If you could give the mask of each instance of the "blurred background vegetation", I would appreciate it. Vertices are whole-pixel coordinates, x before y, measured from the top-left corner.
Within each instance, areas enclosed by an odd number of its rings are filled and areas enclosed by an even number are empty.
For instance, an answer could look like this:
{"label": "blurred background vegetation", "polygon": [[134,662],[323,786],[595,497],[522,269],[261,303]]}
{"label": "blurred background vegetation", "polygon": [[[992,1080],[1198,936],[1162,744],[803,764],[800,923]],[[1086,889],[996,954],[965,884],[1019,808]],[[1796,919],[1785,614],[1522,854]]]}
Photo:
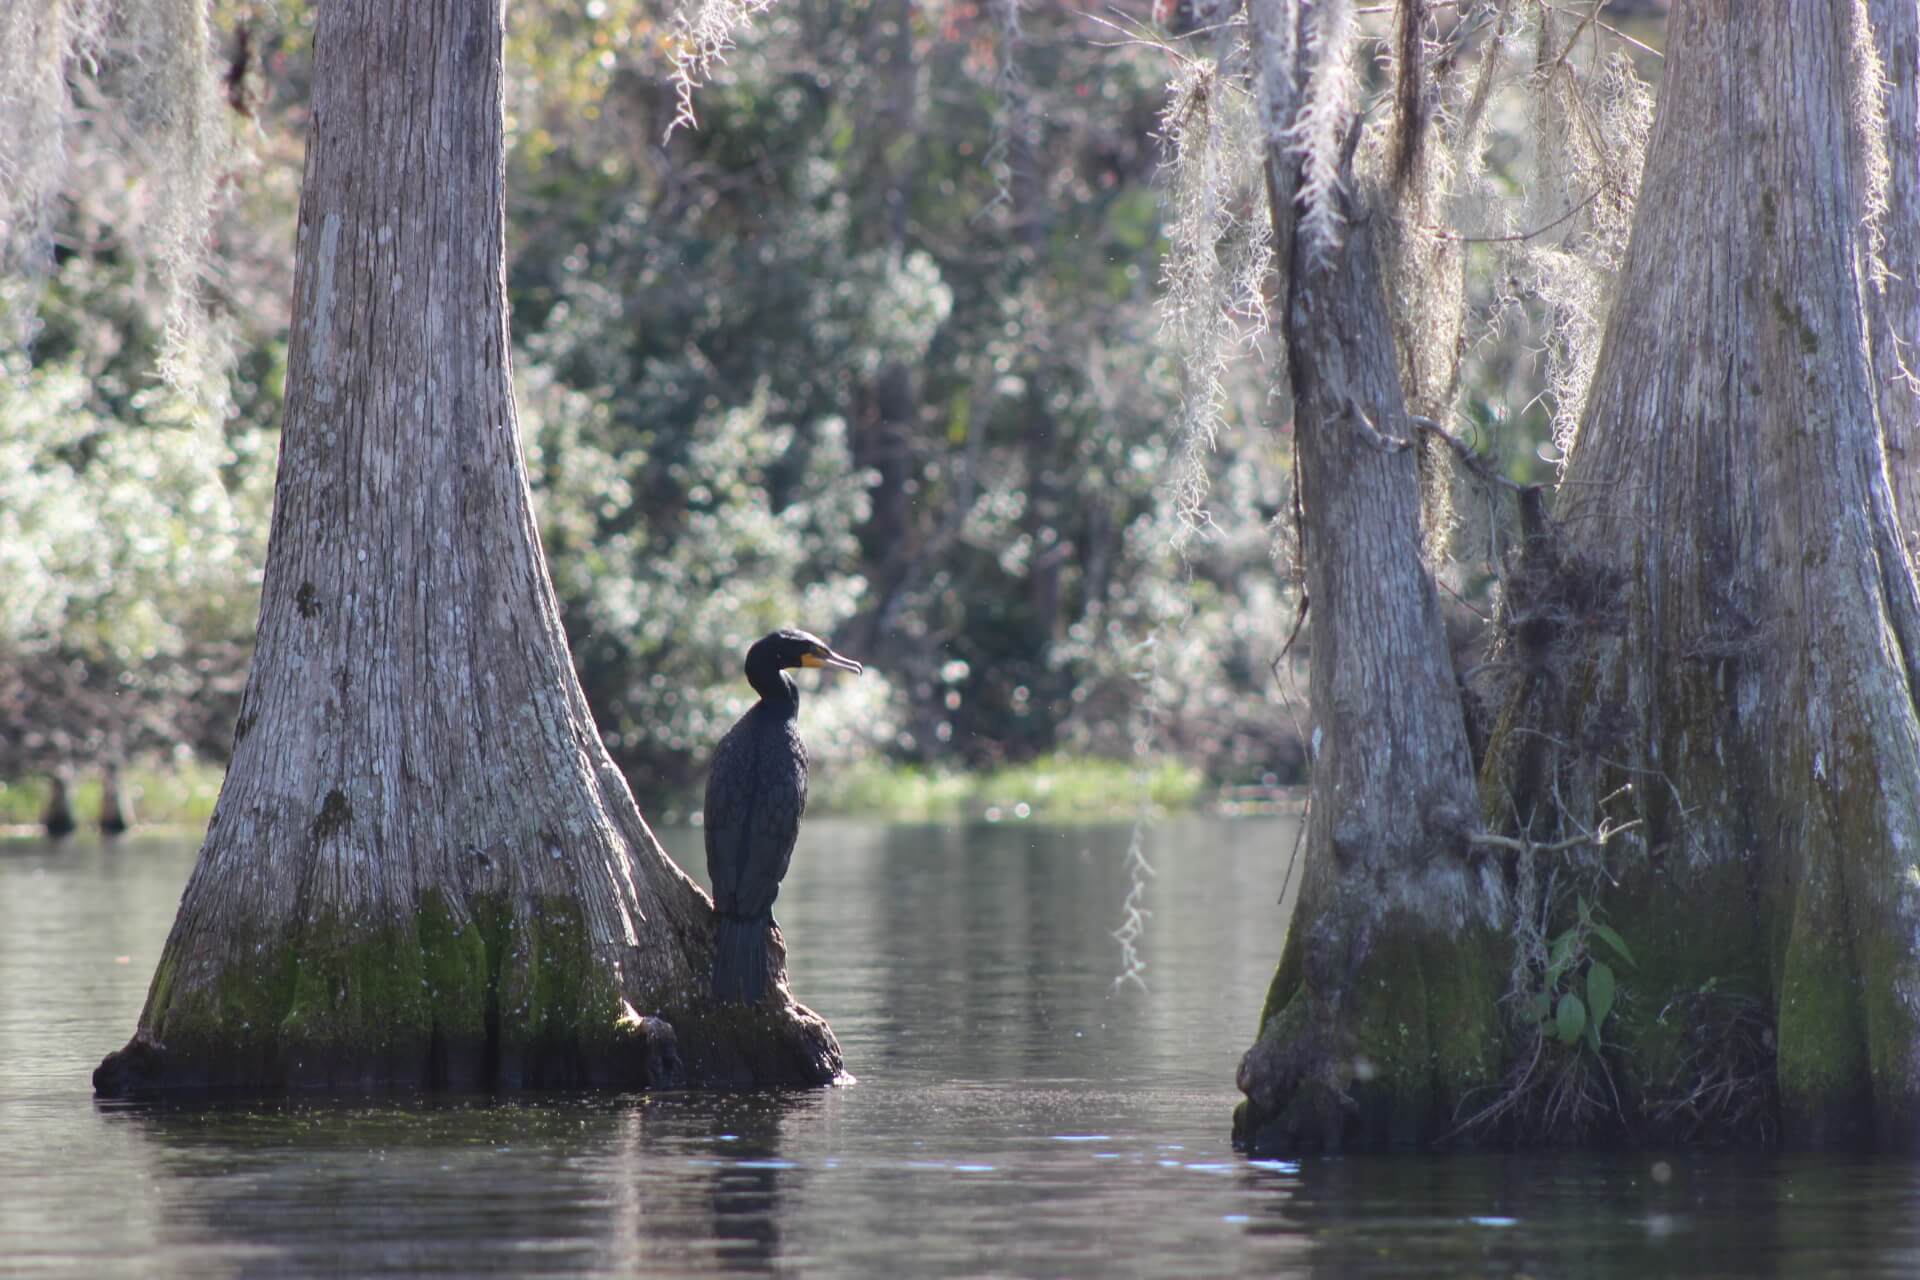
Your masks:
{"label": "blurred background vegetation", "polygon": [[[1106,812],[1144,789],[1163,805],[1298,777],[1304,682],[1276,663],[1293,622],[1288,421],[1257,338],[1230,377],[1201,535],[1176,540],[1179,365],[1156,310],[1163,242],[1159,129],[1176,58],[1094,19],[1146,18],[1150,5],[946,0],[784,0],[759,19],[696,99],[698,127],[672,132],[671,21],[654,0],[517,0],[509,6],[509,283],[521,423],[542,531],[580,675],[606,741],[651,816],[686,811],[717,737],[753,697],[738,673],[746,644],[775,625],[803,625],[869,664],[866,679],[823,681],[806,708],[822,803],[937,817],[965,811]],[[8,319],[30,330],[0,369],[0,780],[0,819],[27,820],[44,794],[32,776],[128,760],[151,768],[147,809],[193,821],[224,756],[249,651],[270,507],[309,73],[310,5],[222,0],[213,7],[232,143],[220,160],[192,378],[158,379],[170,342],[168,274],[140,233],[154,185],[138,114],[114,102],[115,44],[72,72],[78,109],[47,263],[0,281]],[[1535,337],[1520,312],[1471,354],[1463,411],[1518,476],[1550,476]]]}

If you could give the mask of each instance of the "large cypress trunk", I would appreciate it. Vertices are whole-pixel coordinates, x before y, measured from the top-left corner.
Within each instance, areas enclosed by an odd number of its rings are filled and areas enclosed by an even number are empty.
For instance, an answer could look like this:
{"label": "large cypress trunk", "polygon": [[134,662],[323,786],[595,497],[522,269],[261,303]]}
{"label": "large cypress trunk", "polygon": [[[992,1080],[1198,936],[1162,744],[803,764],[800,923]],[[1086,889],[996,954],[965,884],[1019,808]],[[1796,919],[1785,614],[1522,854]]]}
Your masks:
{"label": "large cypress trunk", "polygon": [[1338,240],[1323,239],[1298,219],[1303,163],[1292,131],[1315,59],[1312,0],[1252,0],[1249,6],[1261,88],[1276,256],[1285,269],[1285,337],[1292,388],[1311,646],[1312,781],[1301,888],[1292,930],[1238,1082],[1247,1098],[1235,1117],[1235,1145],[1258,1151],[1422,1141],[1443,1133],[1464,1093],[1498,1075],[1500,1041],[1495,1003],[1505,980],[1495,925],[1498,879],[1472,843],[1480,823],[1465,727],[1433,583],[1422,559],[1420,481],[1372,224],[1387,199],[1344,166]]}
{"label": "large cypress trunk", "polygon": [[257,645],[223,791],[132,1041],[96,1072],[97,1089],[479,1086],[828,1081],[840,1052],[824,1022],[785,997],[754,1010],[718,1010],[705,997],[713,943],[708,901],[663,853],[601,745],[572,670],[531,512],[512,401],[504,288],[501,7],[497,0],[340,0],[320,6],[283,438]]}
{"label": "large cypress trunk", "polygon": [[[1785,1137],[1806,1142],[1867,1141],[1906,1148],[1920,1139],[1920,870],[1920,726],[1911,689],[1920,613],[1895,518],[1861,307],[1859,197],[1849,156],[1854,23],[1867,6],[1837,0],[1751,5],[1725,0],[1681,0],[1671,11],[1663,92],[1627,262],[1559,508],[1564,537],[1552,599],[1580,610],[1558,618],[1557,657],[1518,721],[1545,730],[1505,740],[1499,761],[1525,812],[1645,820],[1644,840],[1589,881],[1601,907],[1636,953],[1607,1053],[1633,1125],[1653,1134],[1684,1118],[1687,1133],[1757,1136],[1771,1127],[1728,1082],[1772,1079]],[[1738,1033],[1757,1010],[1775,1035]]]}

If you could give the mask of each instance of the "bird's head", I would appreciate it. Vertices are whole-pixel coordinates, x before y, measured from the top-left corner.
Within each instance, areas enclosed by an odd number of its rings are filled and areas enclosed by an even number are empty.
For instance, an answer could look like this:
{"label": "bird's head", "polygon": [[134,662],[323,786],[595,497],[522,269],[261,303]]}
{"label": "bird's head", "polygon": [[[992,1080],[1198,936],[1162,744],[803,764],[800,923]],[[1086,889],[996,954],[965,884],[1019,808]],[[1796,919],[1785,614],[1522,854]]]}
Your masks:
{"label": "bird's head", "polygon": [[816,635],[797,629],[780,629],[769,634],[750,647],[745,666],[750,680],[759,672],[769,672],[797,668],[831,668],[859,674],[864,670],[861,663],[838,654]]}

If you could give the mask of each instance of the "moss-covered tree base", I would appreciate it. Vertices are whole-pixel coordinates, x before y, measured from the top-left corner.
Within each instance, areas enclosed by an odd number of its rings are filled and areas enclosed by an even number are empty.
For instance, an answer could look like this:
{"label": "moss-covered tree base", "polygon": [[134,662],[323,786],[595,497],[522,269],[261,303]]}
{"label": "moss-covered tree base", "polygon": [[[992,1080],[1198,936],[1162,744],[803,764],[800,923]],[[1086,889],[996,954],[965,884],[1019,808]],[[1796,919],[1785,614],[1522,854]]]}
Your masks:
{"label": "moss-covered tree base", "polygon": [[1502,1061],[1498,1001],[1506,982],[1506,942],[1490,929],[1474,928],[1450,938],[1432,932],[1421,922],[1401,916],[1383,920],[1341,1007],[1333,1007],[1304,981],[1304,930],[1292,936],[1270,992],[1258,1040],[1241,1061],[1238,1084],[1246,1098],[1235,1112],[1233,1138],[1236,1149],[1255,1154],[1296,1154],[1304,1151],[1413,1146],[1437,1141],[1458,1128],[1465,1100],[1497,1082]]}
{"label": "moss-covered tree base", "polygon": [[[130,1043],[101,1062],[92,1079],[99,1096],[120,1097],[189,1092],[404,1091],[439,1089],[655,1088],[688,1085],[821,1085],[840,1077],[841,1051],[824,1019],[789,1000],[783,987],[753,1008],[715,1006],[698,994],[678,990],[634,1000],[633,987],[585,936],[580,912],[565,901],[540,902],[518,913],[486,900],[457,915],[440,899],[428,899],[408,924],[366,928],[339,921],[310,923],[294,936],[230,945],[220,972],[184,975],[178,939],[170,939],[155,976],[140,1028]],[[772,950],[776,967],[785,955],[776,937]]]}

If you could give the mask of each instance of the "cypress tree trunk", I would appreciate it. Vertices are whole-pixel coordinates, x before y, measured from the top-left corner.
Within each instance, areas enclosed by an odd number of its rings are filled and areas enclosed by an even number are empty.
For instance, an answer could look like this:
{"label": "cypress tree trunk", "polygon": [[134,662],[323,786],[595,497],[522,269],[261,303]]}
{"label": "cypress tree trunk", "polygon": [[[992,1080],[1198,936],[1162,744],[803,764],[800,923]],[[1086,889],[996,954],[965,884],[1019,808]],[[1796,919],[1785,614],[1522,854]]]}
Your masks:
{"label": "cypress tree trunk", "polygon": [[1371,222],[1386,195],[1368,190],[1344,161],[1338,243],[1328,243],[1298,221],[1303,166],[1292,131],[1318,51],[1309,38],[1317,6],[1310,0],[1250,0],[1277,257],[1286,272],[1284,324],[1291,380],[1312,650],[1311,698],[1313,770],[1301,889],[1291,934],[1237,1082],[1247,1097],[1235,1116],[1235,1146],[1255,1151],[1421,1141],[1445,1131],[1463,1094],[1497,1076],[1500,1046],[1495,1003],[1505,978],[1494,922],[1499,900],[1497,877],[1471,844],[1480,822],[1464,722],[1433,583],[1423,563],[1419,475]]}
{"label": "cypress tree trunk", "polygon": [[318,9],[312,118],[301,212],[284,431],[258,635],[229,772],[132,1043],[101,1064],[95,1088],[107,1093],[214,1085],[254,1089],[828,1081],[839,1068],[839,1050],[824,1022],[785,996],[755,1010],[716,1009],[705,998],[713,945],[709,903],[659,848],[598,738],[573,673],[531,513],[511,393],[504,285],[501,12],[498,0],[337,0]]}
{"label": "cypress tree trunk", "polygon": [[77,828],[77,822],[73,812],[71,795],[70,774],[62,767],[49,775],[49,796],[41,814],[40,821],[45,834],[51,838],[62,838],[72,834]]}
{"label": "cypress tree trunk", "polygon": [[121,768],[116,762],[103,766],[101,806],[98,823],[103,835],[116,836],[126,833],[135,822],[135,811]]}
{"label": "cypress tree trunk", "polygon": [[[1730,1106],[1750,1084],[1715,1102],[1707,1085],[1745,1079],[1777,1083],[1779,1122],[1789,1140],[1913,1146],[1920,1137],[1920,870],[1920,728],[1912,687],[1920,611],[1893,510],[1861,303],[1858,201],[1850,159],[1853,0],[1750,5],[1727,0],[1679,0],[1670,16],[1665,79],[1632,241],[1559,509],[1565,537],[1555,589],[1560,657],[1518,720],[1545,730],[1502,743],[1503,779],[1534,811],[1646,820],[1645,843],[1590,882],[1640,963],[1624,976],[1613,1073],[1632,1120],[1652,1133],[1681,1115],[1696,1134],[1754,1135]],[[1759,1009],[1777,1038],[1777,1061],[1765,1061],[1769,1036],[1737,1036],[1746,1009]],[[1745,1063],[1711,1048],[1743,1040]]]}

